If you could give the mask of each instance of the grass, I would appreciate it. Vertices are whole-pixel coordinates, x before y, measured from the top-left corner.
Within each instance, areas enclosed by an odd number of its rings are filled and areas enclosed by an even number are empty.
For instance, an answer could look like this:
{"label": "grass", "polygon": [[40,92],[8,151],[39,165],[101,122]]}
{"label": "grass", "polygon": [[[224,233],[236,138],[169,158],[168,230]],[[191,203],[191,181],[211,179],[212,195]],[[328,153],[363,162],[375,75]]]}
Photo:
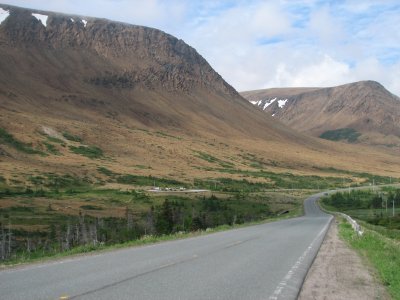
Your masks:
{"label": "grass", "polygon": [[[336,193],[328,197],[324,197],[321,202],[325,207],[332,211],[338,211],[343,212],[350,216],[359,220],[362,220],[372,225],[377,225],[385,228],[388,230],[400,232],[400,210],[399,206],[400,194],[400,189],[395,189],[391,190],[387,189],[387,193],[382,190],[375,192],[368,190],[354,190],[350,192],[342,192]],[[393,217],[392,200],[395,204],[394,215]],[[387,203],[388,208],[385,207]]]}
{"label": "grass", "polygon": [[114,172],[110,170],[105,167],[98,167],[97,170],[101,173],[107,176],[111,176],[110,177],[115,175],[115,173]]}
{"label": "grass", "polygon": [[362,134],[351,128],[341,128],[343,129],[329,130],[321,134],[320,137],[321,138],[334,141],[346,140],[351,143],[353,143],[357,142],[358,138],[358,137]]}
{"label": "grass", "polygon": [[6,144],[21,152],[28,154],[34,154],[45,155],[43,152],[32,148],[32,146],[28,144],[22,142],[14,138],[14,136],[6,131],[5,129],[1,128],[0,129],[0,143],[5,144]]}
{"label": "grass", "polygon": [[302,176],[297,175],[290,173],[276,173],[265,170],[245,170],[229,168],[220,169],[211,169],[221,173],[233,174],[237,174],[251,178],[258,178],[265,179],[270,182],[261,184],[266,188],[274,188],[297,189],[327,189],[342,186],[344,182],[348,184],[352,181],[346,177],[346,179],[339,177],[323,177],[314,175]]}
{"label": "grass", "polygon": [[61,144],[64,144],[64,141],[58,138],[53,137],[49,136],[47,136],[47,140],[50,142]]}
{"label": "grass", "polygon": [[69,148],[73,153],[82,155],[91,159],[95,159],[100,158],[104,156],[102,149],[96,146],[79,146],[77,147],[73,146],[69,146]]}
{"label": "grass", "polygon": [[234,166],[234,164],[230,162],[225,161],[217,158],[211,155],[204,152],[198,151],[193,151],[197,154],[195,156],[210,163],[216,163],[220,165],[221,167],[226,168],[233,168]]}
{"label": "grass", "polygon": [[52,144],[47,142],[44,142],[44,144],[46,147],[48,152],[54,155],[61,155],[60,151]]}
{"label": "grass", "polygon": [[172,138],[178,140],[182,140],[182,138],[180,137],[173,136],[168,134],[161,131],[157,131],[156,134],[157,136],[167,138]]}
{"label": "grass", "polygon": [[77,142],[82,142],[83,140],[79,136],[73,135],[67,132],[63,132],[62,134],[64,137],[65,138],[70,141]]}
{"label": "grass", "polygon": [[219,160],[219,159],[209,154],[199,151],[195,151],[197,157],[202,159],[208,162],[213,163],[218,162]]}
{"label": "grass", "polygon": [[245,179],[239,180],[228,178],[214,178],[216,179],[205,180],[199,179],[195,179],[194,185],[199,188],[209,189],[213,191],[233,192],[244,192],[248,193],[253,192],[259,192],[273,187],[271,184],[265,183],[251,182]]}
{"label": "grass", "polygon": [[353,230],[350,224],[342,222],[339,227],[339,233],[342,239],[343,239],[363,256],[368,259],[377,271],[380,278],[383,283],[387,288],[393,299],[400,299],[400,246],[398,241],[391,240],[376,232],[367,228],[364,228],[364,233],[360,238]]}
{"label": "grass", "polygon": [[173,179],[161,178],[154,177],[150,176],[144,176],[128,174],[123,174],[125,175],[120,175],[116,178],[117,183],[126,184],[132,184],[140,186],[154,186],[152,185],[165,187],[176,186],[186,187],[186,184],[182,182]]}

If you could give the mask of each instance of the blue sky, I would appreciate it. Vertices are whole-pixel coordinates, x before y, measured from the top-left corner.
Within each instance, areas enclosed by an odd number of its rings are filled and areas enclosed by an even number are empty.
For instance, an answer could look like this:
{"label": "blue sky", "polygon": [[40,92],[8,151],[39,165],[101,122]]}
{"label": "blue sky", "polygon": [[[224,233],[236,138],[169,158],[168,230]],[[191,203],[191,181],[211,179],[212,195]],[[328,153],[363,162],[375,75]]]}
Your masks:
{"label": "blue sky", "polygon": [[286,0],[213,0],[196,1],[190,0],[59,0],[55,1],[41,0],[0,0],[2,2],[26,7],[99,17],[158,28],[182,39],[196,49],[232,85],[239,91],[275,87],[300,86],[332,86],[360,80],[377,80],[394,93],[400,96],[400,0]]}

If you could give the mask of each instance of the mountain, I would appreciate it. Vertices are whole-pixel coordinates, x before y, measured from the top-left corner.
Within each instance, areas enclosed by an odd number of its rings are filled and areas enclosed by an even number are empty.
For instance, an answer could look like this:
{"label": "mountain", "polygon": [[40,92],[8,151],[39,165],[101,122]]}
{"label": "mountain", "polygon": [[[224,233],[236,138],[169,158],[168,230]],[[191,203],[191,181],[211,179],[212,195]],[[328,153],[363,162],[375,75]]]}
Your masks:
{"label": "mountain", "polygon": [[400,145],[400,98],[387,91],[379,82],[369,81],[362,81],[334,87],[324,88],[291,88],[271,89],[243,92],[242,95],[255,105],[284,123],[300,131],[315,136],[335,140],[340,140],[353,143],[358,142],[371,145],[381,145],[391,147]]}
{"label": "mountain", "polygon": [[[290,172],[305,174],[327,174],[326,168],[349,169],[386,174],[397,173],[398,158],[387,151],[378,154],[367,148],[362,151],[375,158],[366,162],[353,147],[347,148],[299,133],[270,117],[249,103],[215,71],[197,51],[182,41],[160,30],[101,19],[25,9],[7,5],[0,5],[0,161],[2,169],[1,181],[16,185],[32,184],[42,178],[52,178],[63,173],[92,183],[111,184],[117,175],[151,176],[174,179],[189,183],[196,179],[209,180],[226,177],[241,180],[250,176],[242,170],[258,171],[262,167],[274,172]],[[269,178],[253,176],[248,180],[270,182]]]}

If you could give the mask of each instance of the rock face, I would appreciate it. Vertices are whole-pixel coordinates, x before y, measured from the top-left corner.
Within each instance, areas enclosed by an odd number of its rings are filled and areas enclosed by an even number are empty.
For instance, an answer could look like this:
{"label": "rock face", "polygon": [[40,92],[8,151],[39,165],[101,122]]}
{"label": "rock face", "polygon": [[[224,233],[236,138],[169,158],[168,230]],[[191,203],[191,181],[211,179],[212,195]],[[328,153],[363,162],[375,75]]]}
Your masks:
{"label": "rock face", "polygon": [[266,112],[290,126],[318,137],[329,131],[334,131],[347,128],[362,133],[357,142],[364,142],[368,144],[392,146],[400,144],[400,98],[387,91],[379,82],[369,81],[363,81],[330,88],[288,88],[243,92],[243,96]]}
{"label": "rock face", "polygon": [[217,73],[197,51],[182,41],[160,30],[101,19],[25,9],[6,5],[0,5],[1,10],[8,16],[0,23],[0,94],[5,108],[37,115],[40,113],[44,115],[55,114],[62,119],[85,120],[94,114],[121,122],[129,122],[153,128],[161,128],[198,135],[211,132],[220,136],[233,135],[252,136],[264,138],[273,136],[292,140],[296,138],[291,130],[267,118],[249,103]]}
{"label": "rock face", "polygon": [[120,70],[107,71],[90,78],[86,78],[88,82],[95,84],[103,84],[107,87],[132,87],[136,85],[143,85],[149,88],[163,87],[169,90],[181,90],[188,91],[196,87],[206,87],[232,95],[237,96],[236,91],[222,79],[198,53],[191,47],[174,37],[159,30],[150,28],[109,21],[108,20],[65,15],[46,12],[33,11],[10,6],[2,5],[3,10],[8,11],[9,15],[2,23],[0,29],[0,39],[2,44],[14,47],[46,48],[47,50],[58,51],[72,50],[87,51],[104,59],[120,65]]}

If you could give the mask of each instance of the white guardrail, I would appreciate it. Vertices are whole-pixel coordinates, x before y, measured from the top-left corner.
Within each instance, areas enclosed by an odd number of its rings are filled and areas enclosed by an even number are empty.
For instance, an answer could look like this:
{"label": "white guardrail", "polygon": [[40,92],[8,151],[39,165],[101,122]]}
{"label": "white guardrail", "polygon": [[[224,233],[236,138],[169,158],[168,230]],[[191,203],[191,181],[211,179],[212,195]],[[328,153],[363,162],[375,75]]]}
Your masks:
{"label": "white guardrail", "polygon": [[363,233],[361,226],[353,219],[349,216],[343,213],[340,213],[340,215],[341,215],[350,223],[352,227],[360,237],[361,235],[362,237]]}

